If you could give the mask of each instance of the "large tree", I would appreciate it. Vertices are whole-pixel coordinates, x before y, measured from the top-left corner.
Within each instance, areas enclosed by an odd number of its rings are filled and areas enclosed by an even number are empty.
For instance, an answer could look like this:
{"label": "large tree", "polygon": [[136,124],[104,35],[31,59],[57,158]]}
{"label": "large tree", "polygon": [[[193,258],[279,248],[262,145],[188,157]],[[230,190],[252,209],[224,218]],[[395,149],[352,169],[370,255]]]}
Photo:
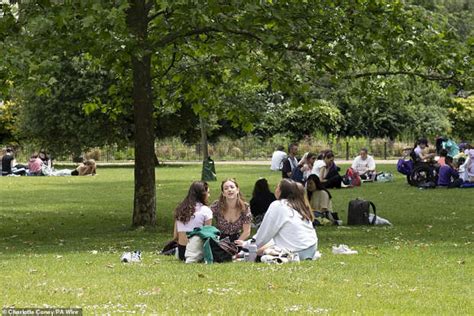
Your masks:
{"label": "large tree", "polygon": [[[154,161],[155,115],[165,109],[175,109],[184,105],[192,107],[195,113],[202,116],[212,113],[229,118],[249,128],[250,117],[253,112],[241,107],[220,107],[220,100],[230,97],[237,84],[261,85],[265,90],[278,92],[298,100],[289,104],[311,104],[308,91],[323,78],[330,81],[353,78],[396,75],[401,74],[450,83],[457,83],[464,56],[447,54],[445,50],[452,47],[454,36],[446,30],[444,21],[415,6],[406,6],[403,1],[373,0],[306,1],[302,2],[284,1],[168,1],[131,0],[109,2],[79,2],[66,5],[47,0],[21,5],[15,32],[11,32],[0,48],[8,54],[2,62],[9,67],[9,74],[19,90],[32,77],[45,86],[35,93],[48,92],[55,81],[44,80],[48,77],[48,64],[56,65],[58,59],[86,54],[115,74],[110,86],[104,87],[115,102],[98,102],[96,108],[107,114],[127,113],[127,99],[133,116],[132,130],[135,147],[135,193],[133,211],[133,225],[154,225],[156,221],[156,201]],[[91,100],[84,100],[92,109]],[[0,74],[6,68],[0,65]]]}

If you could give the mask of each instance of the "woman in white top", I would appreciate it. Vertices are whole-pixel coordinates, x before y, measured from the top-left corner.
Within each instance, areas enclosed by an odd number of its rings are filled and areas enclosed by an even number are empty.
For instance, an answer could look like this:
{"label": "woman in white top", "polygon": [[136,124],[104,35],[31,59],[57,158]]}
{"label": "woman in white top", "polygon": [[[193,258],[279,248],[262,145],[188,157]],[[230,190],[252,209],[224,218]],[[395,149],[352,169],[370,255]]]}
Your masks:
{"label": "woman in white top", "polygon": [[[313,216],[305,199],[304,194],[304,188],[294,181],[287,179],[282,179],[275,191],[275,195],[278,200],[273,202],[269,207],[265,215],[261,225],[254,237],[258,248],[260,248],[273,240],[274,245],[280,248],[284,248],[299,254],[300,260],[312,259],[317,249],[317,239],[316,232],[312,224]],[[242,245],[241,241],[236,241],[236,243]]]}
{"label": "woman in white top", "polygon": [[191,184],[186,198],[176,207],[174,212],[175,224],[174,237],[178,244],[178,252],[180,260],[185,260],[185,253],[188,240],[186,232],[193,231],[195,227],[196,229],[206,225],[211,225],[213,215],[211,209],[206,205],[208,204],[209,192],[208,183],[201,181],[196,181]]}
{"label": "woman in white top", "polygon": [[298,164],[298,166],[303,174],[303,182],[305,182],[307,178],[308,178],[312,171],[314,162],[315,162],[317,157],[315,153],[310,152],[306,152]]}
{"label": "woman in white top", "polygon": [[375,161],[372,156],[368,155],[368,151],[367,148],[362,148],[359,153],[359,156],[356,157],[353,162],[351,168],[356,171],[363,180],[375,180],[376,172],[376,166]]}

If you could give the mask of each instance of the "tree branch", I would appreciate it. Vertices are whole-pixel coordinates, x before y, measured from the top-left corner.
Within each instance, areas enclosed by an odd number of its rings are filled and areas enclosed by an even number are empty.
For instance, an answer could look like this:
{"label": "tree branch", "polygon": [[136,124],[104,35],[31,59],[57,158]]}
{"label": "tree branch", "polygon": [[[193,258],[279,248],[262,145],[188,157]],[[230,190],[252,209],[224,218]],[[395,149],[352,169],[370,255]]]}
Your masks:
{"label": "tree branch", "polygon": [[170,64],[163,74],[162,77],[166,76],[171,69],[173,67],[176,60],[177,50],[175,46],[175,50],[173,52],[172,59]]}

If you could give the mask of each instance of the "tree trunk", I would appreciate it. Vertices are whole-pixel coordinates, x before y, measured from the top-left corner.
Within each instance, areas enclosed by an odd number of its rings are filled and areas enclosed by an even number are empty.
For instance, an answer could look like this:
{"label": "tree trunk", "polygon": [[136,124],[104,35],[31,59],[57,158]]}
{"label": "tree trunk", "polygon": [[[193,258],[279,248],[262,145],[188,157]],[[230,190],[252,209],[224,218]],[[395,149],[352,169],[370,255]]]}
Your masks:
{"label": "tree trunk", "polygon": [[156,198],[155,175],[154,131],[153,108],[151,84],[151,56],[148,47],[148,14],[150,9],[145,0],[130,0],[130,7],[127,13],[127,23],[132,35],[136,38],[135,47],[131,57],[133,76],[133,100],[135,135],[135,163],[134,176],[135,180],[134,197],[134,204],[132,226],[154,226],[156,223]]}

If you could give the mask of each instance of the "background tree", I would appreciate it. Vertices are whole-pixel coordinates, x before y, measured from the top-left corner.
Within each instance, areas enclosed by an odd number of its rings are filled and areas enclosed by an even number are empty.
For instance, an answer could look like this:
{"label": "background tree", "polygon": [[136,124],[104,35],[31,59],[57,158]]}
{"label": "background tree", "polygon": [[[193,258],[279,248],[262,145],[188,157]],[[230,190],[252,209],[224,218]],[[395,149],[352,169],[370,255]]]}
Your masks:
{"label": "background tree", "polygon": [[[222,108],[223,100],[231,100],[239,85],[252,92],[251,86],[260,86],[257,90],[280,93],[287,96],[290,105],[303,105],[309,109],[334,104],[329,100],[323,100],[312,93],[323,77],[326,81],[336,83],[342,79],[370,78],[403,75],[444,82],[449,86],[460,86],[469,62],[466,46],[458,47],[456,33],[451,31],[447,22],[442,16],[419,7],[406,5],[402,2],[382,1],[312,1],[295,4],[287,1],[229,2],[208,1],[197,4],[186,1],[160,1],[130,0],[111,3],[93,2],[79,2],[66,5],[45,1],[20,6],[20,18],[15,22],[18,32],[9,32],[0,47],[7,57],[1,61],[18,90],[26,89],[30,77],[38,81],[37,87],[54,84],[53,76],[47,76],[57,70],[57,61],[68,61],[74,57],[87,55],[113,75],[105,89],[107,97],[94,101],[86,98],[76,101],[92,115],[94,109],[113,118],[121,114],[124,118],[125,130],[131,130],[135,146],[135,188],[133,225],[154,225],[156,221],[156,204],[154,156],[155,123],[159,113],[171,113],[189,105],[197,115],[224,117],[247,130],[252,129],[252,109],[229,102]],[[41,95],[43,90],[39,88],[34,93]]]}

